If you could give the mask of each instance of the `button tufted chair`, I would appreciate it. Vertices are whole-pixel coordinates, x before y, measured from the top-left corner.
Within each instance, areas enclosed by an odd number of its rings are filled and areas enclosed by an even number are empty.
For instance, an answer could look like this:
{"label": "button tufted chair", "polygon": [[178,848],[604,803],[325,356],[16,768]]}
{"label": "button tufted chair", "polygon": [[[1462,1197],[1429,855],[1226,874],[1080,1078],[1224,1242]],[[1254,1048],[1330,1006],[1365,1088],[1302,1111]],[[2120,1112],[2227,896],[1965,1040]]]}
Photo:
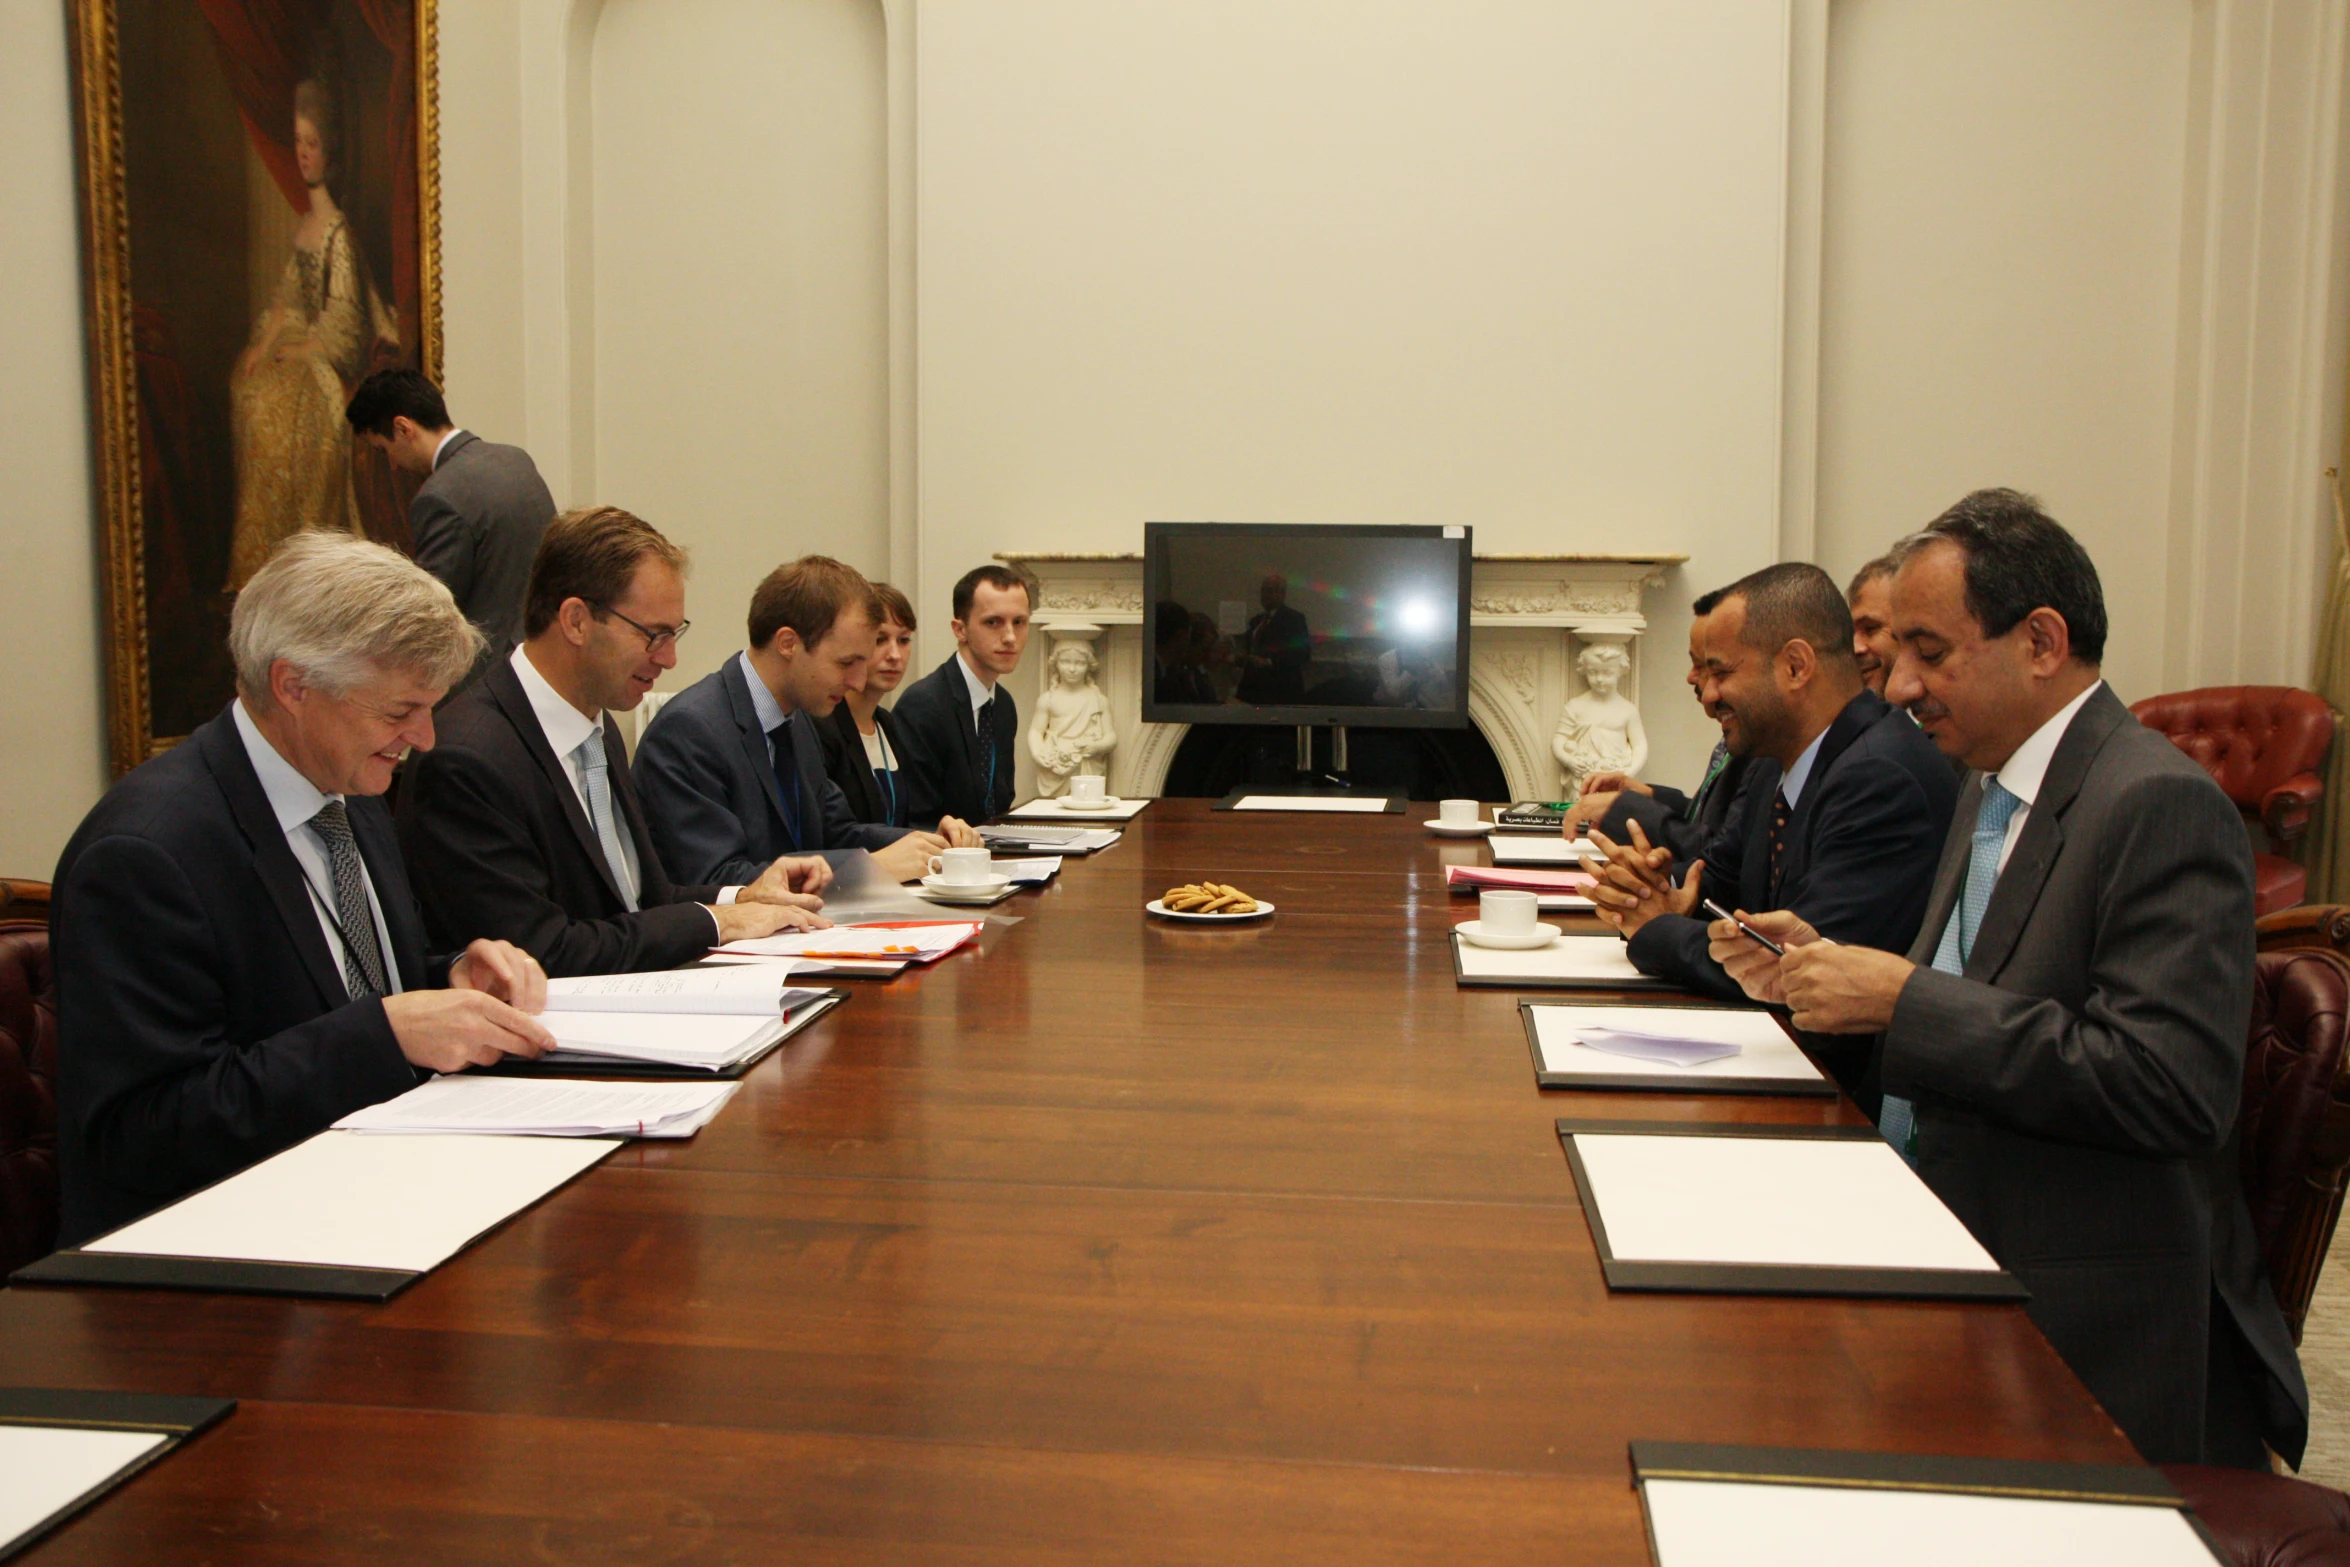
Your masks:
{"label": "button tufted chair", "polygon": [[2161,1471],[2189,1504],[2231,1567],[2350,1567],[2350,1497],[2329,1487],[2256,1471],[2195,1465],[2165,1465]]}
{"label": "button tufted chair", "polygon": [[2265,915],[2301,902],[2306,889],[2306,871],[2275,849],[2304,833],[2322,794],[2321,775],[2335,726],[2332,710],[2315,694],[2292,687],[2237,686],[2208,688],[2153,697],[2131,705],[2131,712],[2149,727],[2161,731],[2212,775],[2239,809],[2265,827],[2271,852],[2256,853],[2256,914]]}
{"label": "button tufted chair", "polygon": [[55,1089],[57,1054],[55,991],[46,920],[49,888],[39,883],[0,880],[0,1275],[48,1253],[54,1246],[59,1209]]}

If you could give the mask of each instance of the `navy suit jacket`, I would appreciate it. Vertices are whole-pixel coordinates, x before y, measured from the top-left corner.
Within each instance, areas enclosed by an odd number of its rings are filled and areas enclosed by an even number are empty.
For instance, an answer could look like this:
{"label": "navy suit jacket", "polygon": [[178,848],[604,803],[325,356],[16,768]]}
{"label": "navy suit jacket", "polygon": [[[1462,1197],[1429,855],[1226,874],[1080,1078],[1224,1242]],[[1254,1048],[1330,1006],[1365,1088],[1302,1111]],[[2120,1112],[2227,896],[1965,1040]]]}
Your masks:
{"label": "navy suit jacket", "polygon": [[413,867],[431,932],[451,946],[479,936],[505,939],[533,954],[552,978],[667,969],[699,957],[716,943],[716,927],[708,908],[719,886],[672,883],[647,831],[626,754],[613,723],[603,725],[609,781],[620,830],[629,834],[638,866],[639,908],[628,911],[575,788],[551,747],[510,660],[496,664],[437,714],[438,744],[408,760],[396,807],[401,846]]}
{"label": "navy suit jacket", "polygon": [[[1959,788],[1946,759],[1905,712],[1865,689],[1850,700],[1828,727],[1790,821],[1774,878],[1770,850],[1771,817],[1782,767],[1758,757],[1750,765],[1728,819],[1706,847],[1701,889],[1707,897],[1750,912],[1793,910],[1829,939],[1896,952],[1906,951],[1923,919]],[[1640,970],[1722,1001],[1744,1003],[1744,992],[1709,955],[1706,919],[1666,914],[1632,935],[1628,954]],[[1849,1089],[1859,1062],[1828,1061]]]}
{"label": "navy suit jacket", "polygon": [[839,787],[858,821],[899,827],[907,824],[906,786],[902,770],[903,744],[894,714],[888,708],[877,708],[874,717],[892,759],[900,763],[893,796],[886,794],[865,752],[862,734],[846,701],[838,704],[830,718],[815,721],[827,776]]}
{"label": "navy suit jacket", "polygon": [[[859,822],[842,790],[825,774],[822,742],[809,715],[793,712],[778,739],[780,769],[769,762],[768,747],[739,658],[732,658],[663,705],[639,742],[634,767],[653,840],[665,864],[690,879],[727,885],[753,882],[775,858],[784,854],[885,847],[904,835],[905,829]],[[796,842],[789,829],[780,771],[792,789],[801,830]]]}
{"label": "navy suit jacket", "polygon": [[[228,711],[129,774],[90,811],[64,850],[56,871],[52,927],[58,990],[61,1244],[75,1245],[310,1137],[344,1115],[414,1088],[420,1075],[401,1054],[380,999],[351,1001],[338,957],[330,950],[301,871]],[[354,796],[346,800],[351,827],[380,904],[403,989],[444,986],[448,962],[426,957],[424,931],[383,802]]]}
{"label": "navy suit jacket", "polygon": [[1678,864],[1703,856],[1711,840],[1727,820],[1755,758],[1732,756],[1710,785],[1692,796],[1663,785],[1653,785],[1653,797],[1625,790],[1599,824],[1601,831],[1617,843],[1630,843],[1629,822],[1638,821],[1651,844],[1672,848]]}
{"label": "navy suit jacket", "polygon": [[959,653],[906,689],[893,707],[908,793],[910,821],[919,826],[934,826],[941,816],[950,815],[975,825],[1001,815],[1013,803],[1017,705],[1007,688],[999,681],[992,699],[993,760],[980,751],[966,676],[958,667]]}

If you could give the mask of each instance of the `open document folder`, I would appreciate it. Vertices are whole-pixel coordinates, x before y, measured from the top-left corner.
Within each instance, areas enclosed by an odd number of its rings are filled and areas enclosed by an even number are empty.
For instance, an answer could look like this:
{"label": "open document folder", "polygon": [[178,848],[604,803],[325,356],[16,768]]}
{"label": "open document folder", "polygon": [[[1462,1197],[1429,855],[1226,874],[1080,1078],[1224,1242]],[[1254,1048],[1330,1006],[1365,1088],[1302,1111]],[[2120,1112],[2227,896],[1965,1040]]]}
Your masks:
{"label": "open document folder", "polygon": [[976,939],[985,923],[977,920],[937,921],[933,920],[839,927],[817,931],[796,931],[730,943],[715,950],[724,957],[790,958],[818,964],[833,959],[868,962],[929,963]]}
{"label": "open document folder", "polygon": [[693,968],[654,972],[549,979],[547,986],[547,1012],[779,1015],[827,994],[823,990],[790,986],[794,963],[777,963],[752,967]]}
{"label": "open document folder", "polygon": [[782,962],[549,980],[547,1008],[539,1020],[557,1040],[557,1048],[535,1062],[513,1064],[532,1076],[544,1076],[546,1067],[608,1067],[617,1062],[670,1068],[691,1072],[729,1073],[763,1055],[839,1001],[834,991],[789,985],[798,963]]}
{"label": "open document folder", "polygon": [[1836,1087],[1798,1047],[1773,1014],[1762,1010],[1521,1002],[1540,1087],[1555,1088],[1834,1096]]}
{"label": "open document folder", "polygon": [[736,1083],[606,1082],[451,1075],[439,1077],[391,1100],[350,1114],[334,1123],[334,1130],[383,1134],[457,1133],[576,1137],[627,1136],[653,1138],[688,1138],[711,1121],[740,1085]]}

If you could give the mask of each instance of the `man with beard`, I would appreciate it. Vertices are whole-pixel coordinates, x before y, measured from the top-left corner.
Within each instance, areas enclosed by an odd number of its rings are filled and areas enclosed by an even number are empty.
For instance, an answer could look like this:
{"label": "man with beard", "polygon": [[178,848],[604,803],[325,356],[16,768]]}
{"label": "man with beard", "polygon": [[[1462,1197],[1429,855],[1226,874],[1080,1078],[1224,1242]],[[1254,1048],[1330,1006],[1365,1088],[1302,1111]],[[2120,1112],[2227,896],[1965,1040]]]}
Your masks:
{"label": "man with beard", "polygon": [[[1696,790],[1687,794],[1663,785],[1651,785],[1624,773],[1598,773],[1585,782],[1581,795],[1564,818],[1563,834],[1572,840],[1593,824],[1617,842],[1630,840],[1629,823],[1638,821],[1650,843],[1669,848],[1682,859],[1698,855],[1726,820],[1740,790],[1750,758],[1731,756],[1725,741],[1718,740]],[[1706,629],[1709,618],[1727,591],[1718,589],[1699,597],[1692,605],[1689,672],[1685,677],[1694,694],[1698,694],[1705,666]],[[1720,715],[1707,708],[1707,716],[1718,723]]]}
{"label": "man with beard", "polygon": [[[1789,910],[1838,940],[1900,952],[1917,934],[1958,789],[1949,767],[1915,723],[1861,683],[1848,609],[1833,580],[1813,564],[1788,563],[1765,568],[1730,586],[1708,620],[1699,698],[1718,714],[1730,753],[1754,759],[1728,821],[1676,879],[1677,856],[1634,824],[1630,845],[1593,834],[1607,856],[1592,894],[1601,916],[1628,939],[1630,958],[1641,971],[1721,1001],[1744,1000],[1739,984],[1708,951],[1707,921],[1698,905],[1708,892],[1738,911]],[[1866,1044],[1828,1053],[1824,1062],[1850,1092],[1869,1099]]]}

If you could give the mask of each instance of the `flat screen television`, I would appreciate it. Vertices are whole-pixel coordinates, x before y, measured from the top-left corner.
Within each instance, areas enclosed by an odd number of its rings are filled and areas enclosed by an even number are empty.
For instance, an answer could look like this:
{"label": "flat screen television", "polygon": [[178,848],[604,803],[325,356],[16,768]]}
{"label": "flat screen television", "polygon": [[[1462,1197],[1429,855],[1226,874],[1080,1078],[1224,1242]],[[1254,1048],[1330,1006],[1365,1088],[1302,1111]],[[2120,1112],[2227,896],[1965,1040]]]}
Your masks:
{"label": "flat screen television", "polygon": [[1302,525],[1155,521],[1145,526],[1145,668],[1143,716],[1147,721],[1224,724],[1466,728],[1472,545],[1468,526]]}

